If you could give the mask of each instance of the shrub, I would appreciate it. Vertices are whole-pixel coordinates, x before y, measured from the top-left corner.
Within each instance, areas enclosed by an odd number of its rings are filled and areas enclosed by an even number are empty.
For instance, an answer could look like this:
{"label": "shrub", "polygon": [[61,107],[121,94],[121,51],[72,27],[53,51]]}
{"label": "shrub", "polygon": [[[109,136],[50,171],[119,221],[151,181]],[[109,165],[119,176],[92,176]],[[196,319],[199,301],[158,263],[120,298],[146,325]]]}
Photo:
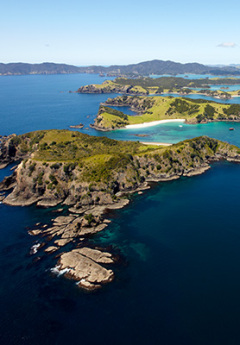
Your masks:
{"label": "shrub", "polygon": [[94,221],[94,217],[92,213],[88,214],[87,214],[83,217],[88,221],[88,225],[89,225]]}
{"label": "shrub", "polygon": [[36,163],[32,163],[29,167],[29,176],[31,176],[35,169],[36,165]]}
{"label": "shrub", "polygon": [[51,181],[53,185],[57,185],[58,183],[58,182],[55,176],[51,174],[50,173],[49,178]]}

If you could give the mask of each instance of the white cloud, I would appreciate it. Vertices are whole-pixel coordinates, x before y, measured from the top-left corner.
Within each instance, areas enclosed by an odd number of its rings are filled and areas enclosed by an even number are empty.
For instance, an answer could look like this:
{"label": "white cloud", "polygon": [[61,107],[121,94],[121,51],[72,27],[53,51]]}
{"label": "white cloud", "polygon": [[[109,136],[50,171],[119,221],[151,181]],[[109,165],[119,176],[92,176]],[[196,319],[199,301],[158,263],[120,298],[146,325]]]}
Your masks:
{"label": "white cloud", "polygon": [[217,45],[217,47],[230,48],[234,48],[238,45],[236,43],[232,42],[224,42],[222,43]]}

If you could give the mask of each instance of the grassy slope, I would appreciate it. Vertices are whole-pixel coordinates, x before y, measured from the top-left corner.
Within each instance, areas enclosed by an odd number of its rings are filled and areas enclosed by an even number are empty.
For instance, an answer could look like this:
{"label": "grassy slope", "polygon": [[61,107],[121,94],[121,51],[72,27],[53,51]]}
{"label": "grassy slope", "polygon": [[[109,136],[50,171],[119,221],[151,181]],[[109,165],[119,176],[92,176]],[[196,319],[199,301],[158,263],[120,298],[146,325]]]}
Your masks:
{"label": "grassy slope", "polygon": [[177,176],[201,169],[212,158],[239,158],[240,148],[206,137],[201,137],[181,142],[170,147],[156,147],[143,145],[138,142],[123,142],[101,137],[95,137],[80,133],[63,130],[52,130],[48,131],[39,131],[15,137],[12,142],[18,153],[25,152],[25,156],[17,171],[17,186],[8,198],[14,204],[18,198],[21,202],[25,200],[31,203],[44,199],[53,202],[62,202],[66,197],[70,197],[71,202],[91,203],[100,198],[104,204],[106,198],[115,198],[116,191],[125,191],[134,190],[146,180],[153,180]]}
{"label": "grassy slope", "polygon": [[[133,156],[147,156],[157,152],[159,154],[169,150],[165,147],[157,147],[149,145],[144,145],[138,142],[126,141],[118,141],[103,137],[97,137],[91,136],[78,132],[74,132],[66,130],[46,130],[42,131],[37,131],[18,136],[14,139],[20,150],[32,153],[31,158],[32,161],[40,161],[44,163],[48,162],[75,163],[79,164],[80,166],[87,165],[93,165],[95,168],[103,166],[107,167],[108,163],[111,159],[118,164],[123,159],[131,160]],[[208,145],[211,140],[220,147],[227,147],[235,150],[237,147],[216,140],[202,137],[201,140],[201,145]],[[198,138],[197,139],[187,140],[178,144],[171,146],[171,151],[176,153],[180,148],[189,147],[189,143],[196,141]],[[111,162],[111,166],[115,164]]]}
{"label": "grassy slope", "polygon": [[[198,115],[206,114],[205,107],[209,105],[214,108],[214,112],[213,119],[217,119],[220,117],[226,116],[224,113],[224,109],[228,109],[230,105],[209,101],[199,100],[193,100],[181,98],[159,97],[158,96],[148,97],[139,96],[139,100],[141,101],[145,99],[148,100],[153,100],[153,105],[147,108],[143,114],[138,116],[127,116],[127,121],[122,121],[119,117],[112,115],[107,112],[107,107],[105,112],[101,114],[102,118],[100,124],[102,127],[109,128],[123,127],[127,124],[140,124],[145,122],[158,121],[156,120],[176,119],[183,118],[189,120],[196,119]],[[186,110],[182,110],[172,104],[177,100],[184,103],[187,109]]]}

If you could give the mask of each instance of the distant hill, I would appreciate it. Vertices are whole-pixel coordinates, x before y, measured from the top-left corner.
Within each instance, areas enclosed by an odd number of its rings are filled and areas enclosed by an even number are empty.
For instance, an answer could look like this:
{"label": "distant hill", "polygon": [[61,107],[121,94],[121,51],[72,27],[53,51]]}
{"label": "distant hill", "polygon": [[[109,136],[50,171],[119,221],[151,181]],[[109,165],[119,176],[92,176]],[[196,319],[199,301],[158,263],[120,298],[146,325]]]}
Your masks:
{"label": "distant hill", "polygon": [[40,74],[62,74],[81,73],[78,67],[70,65],[65,64],[47,63],[36,64],[20,63],[12,63],[6,64],[0,63],[0,75],[19,75]]}
{"label": "distant hill", "polygon": [[41,74],[61,74],[84,73],[90,73],[105,74],[115,76],[123,75],[132,76],[144,76],[152,74],[160,75],[163,74],[181,74],[190,73],[197,74],[232,75],[240,75],[240,70],[234,66],[226,66],[222,67],[212,66],[208,66],[197,63],[188,63],[184,64],[171,61],[153,60],[136,64],[124,65],[115,65],[107,67],[101,66],[95,66],[79,67],[65,64],[47,63],[38,64],[18,63],[12,63],[6,64],[0,63],[0,75],[18,75]]}
{"label": "distant hill", "polygon": [[147,75],[154,74],[158,75],[165,74],[183,74],[187,73],[200,74],[228,75],[240,75],[239,69],[231,66],[217,67],[212,67],[197,63],[185,63],[187,64],[178,63],[171,61],[153,60],[136,64],[124,65],[115,65],[107,67],[97,66],[82,67],[81,70],[85,73],[106,73],[109,75],[137,75]]}

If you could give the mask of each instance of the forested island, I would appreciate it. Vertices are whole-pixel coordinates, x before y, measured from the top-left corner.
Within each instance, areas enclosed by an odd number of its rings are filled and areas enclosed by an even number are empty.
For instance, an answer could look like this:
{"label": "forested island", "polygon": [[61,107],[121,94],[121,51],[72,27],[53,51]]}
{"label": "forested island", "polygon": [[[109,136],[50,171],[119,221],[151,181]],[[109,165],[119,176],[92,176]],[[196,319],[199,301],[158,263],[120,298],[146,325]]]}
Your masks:
{"label": "forested island", "polygon": [[[125,95],[114,98],[110,98],[103,104],[99,108],[99,110],[92,127],[98,130],[106,131],[116,129],[123,128],[129,125],[134,125],[148,123],[156,121],[165,120],[184,119],[188,124],[205,123],[213,121],[240,121],[240,105],[236,104],[227,104],[219,103],[202,99],[194,99],[166,97],[160,97],[154,96],[150,97],[142,96],[129,96]],[[138,114],[134,116],[125,114],[119,110],[111,108],[111,106],[119,107],[124,106],[129,107]]]}
{"label": "forested island", "polygon": [[[225,84],[226,85],[238,85],[240,82],[238,78],[217,78],[211,79],[207,78],[203,79],[186,79],[178,77],[166,77],[154,78],[156,79],[146,77],[142,78],[131,79],[127,78],[117,78],[114,80],[107,80],[100,84],[93,84],[80,87],[76,92],[79,93],[118,93],[138,95],[146,95],[168,93],[179,93],[184,94],[195,93],[199,93],[226,98],[231,98],[231,94],[236,96],[240,91],[229,93],[224,90],[214,91],[208,90],[211,85]],[[203,89],[195,91],[194,88]]]}
{"label": "forested island", "polygon": [[37,224],[35,229],[30,230],[31,235],[44,237],[44,242],[38,245],[44,246],[46,255],[53,253],[56,257],[56,269],[62,271],[65,275],[77,281],[78,285],[85,289],[93,290],[114,279],[114,264],[117,258],[114,254],[101,248],[92,248],[87,245],[87,238],[105,229],[109,222],[105,215],[106,210],[121,208],[129,203],[129,194],[150,188],[150,182],[167,181],[180,178],[182,176],[192,176],[200,174],[209,169],[211,162],[221,160],[240,162],[240,149],[236,146],[206,137],[200,137],[175,144],[170,147],[147,145],[136,142],[117,141],[103,137],[96,137],[66,130],[44,130],[18,135],[11,135],[7,137],[1,137],[0,148],[0,163],[2,168],[14,161],[17,165],[11,176],[5,178],[0,184],[2,202],[9,205],[18,206],[25,206],[33,204],[43,207],[50,207],[60,205],[68,208],[68,215],[59,216],[52,220],[52,224]]}

